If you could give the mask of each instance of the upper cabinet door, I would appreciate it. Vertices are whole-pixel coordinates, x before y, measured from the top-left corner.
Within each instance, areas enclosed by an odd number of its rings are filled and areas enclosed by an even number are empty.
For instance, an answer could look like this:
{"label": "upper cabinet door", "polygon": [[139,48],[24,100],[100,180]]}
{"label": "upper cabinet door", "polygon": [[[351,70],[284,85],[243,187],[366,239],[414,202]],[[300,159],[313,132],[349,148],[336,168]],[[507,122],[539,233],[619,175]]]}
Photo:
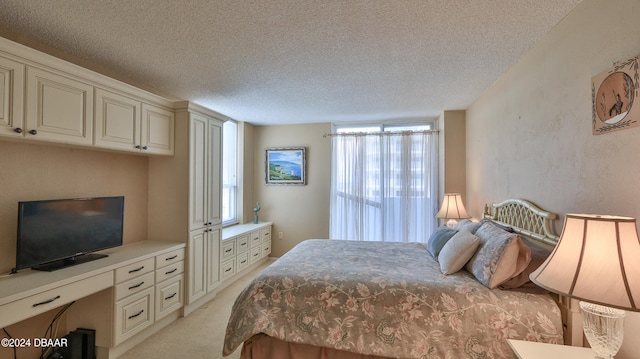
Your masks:
{"label": "upper cabinet door", "polygon": [[141,102],[134,99],[98,88],[96,88],[95,138],[95,146],[99,147],[136,152],[140,151]]}
{"label": "upper cabinet door", "polygon": [[0,135],[22,136],[24,115],[23,111],[24,105],[23,99],[24,87],[24,65],[0,56]]}
{"label": "upper cabinet door", "polygon": [[142,107],[141,139],[140,140],[141,148],[144,153],[170,155],[174,155],[174,131],[175,117],[174,112],[152,105],[144,103]]}
{"label": "upper cabinet door", "polygon": [[27,139],[39,140],[73,144],[92,145],[93,105],[93,87],[85,83],[40,69],[28,67],[27,71],[26,100],[27,104],[26,111],[26,124],[24,132]]}

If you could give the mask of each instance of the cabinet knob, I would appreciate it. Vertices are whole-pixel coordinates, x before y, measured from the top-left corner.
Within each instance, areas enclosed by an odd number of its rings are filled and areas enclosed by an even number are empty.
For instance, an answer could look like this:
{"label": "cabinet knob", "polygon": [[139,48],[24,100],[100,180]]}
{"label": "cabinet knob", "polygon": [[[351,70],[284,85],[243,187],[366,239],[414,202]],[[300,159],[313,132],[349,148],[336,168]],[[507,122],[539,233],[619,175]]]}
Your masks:
{"label": "cabinet knob", "polygon": [[33,129],[29,131],[29,134],[33,135],[37,135],[37,130]]}
{"label": "cabinet knob", "polygon": [[149,148],[147,146],[143,146],[142,148],[143,150],[147,150]]}
{"label": "cabinet knob", "polygon": [[142,147],[140,145],[136,145],[135,147],[136,149],[140,149]]}
{"label": "cabinet knob", "polygon": [[13,131],[19,134],[23,132],[22,128],[17,128],[13,129]]}

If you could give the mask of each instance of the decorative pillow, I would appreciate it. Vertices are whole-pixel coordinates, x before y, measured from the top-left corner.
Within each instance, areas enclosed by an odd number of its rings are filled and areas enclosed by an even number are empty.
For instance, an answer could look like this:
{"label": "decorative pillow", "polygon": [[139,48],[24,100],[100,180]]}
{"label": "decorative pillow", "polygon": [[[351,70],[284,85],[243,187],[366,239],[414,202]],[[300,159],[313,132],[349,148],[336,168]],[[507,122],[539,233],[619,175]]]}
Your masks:
{"label": "decorative pillow", "polygon": [[462,230],[455,234],[444,246],[440,252],[438,258],[440,265],[441,272],[446,275],[452,274],[458,272],[474,254],[480,243],[479,238],[466,230]]}
{"label": "decorative pillow", "polygon": [[453,229],[449,228],[445,226],[441,226],[434,231],[428,240],[427,247],[429,253],[437,260],[439,254],[441,250],[446,243],[452,237],[458,232]]}
{"label": "decorative pillow", "polygon": [[539,267],[547,258],[551,254],[552,250],[550,249],[544,248],[529,241],[530,240],[523,239],[523,243],[530,248],[531,254],[531,261],[522,273],[510,279],[499,286],[502,289],[510,289],[519,288],[524,286],[530,282],[529,275]]}
{"label": "decorative pillow", "polygon": [[458,222],[455,224],[454,229],[459,231],[462,230],[467,230],[473,234],[475,233],[477,229],[481,226],[482,222],[474,222],[468,219],[464,219]]}
{"label": "decorative pillow", "polygon": [[511,233],[514,233],[514,229],[512,227],[498,223],[492,221],[492,220],[485,218],[486,219],[482,219],[481,222],[482,223],[488,222],[495,226],[504,230]]}
{"label": "decorative pillow", "polygon": [[498,287],[499,285],[520,274],[527,266],[531,260],[531,250],[525,245],[517,234],[507,232],[497,227],[489,222],[484,222],[474,234],[480,238],[480,245],[474,256],[466,263],[465,268],[474,275],[479,282],[491,289]]}

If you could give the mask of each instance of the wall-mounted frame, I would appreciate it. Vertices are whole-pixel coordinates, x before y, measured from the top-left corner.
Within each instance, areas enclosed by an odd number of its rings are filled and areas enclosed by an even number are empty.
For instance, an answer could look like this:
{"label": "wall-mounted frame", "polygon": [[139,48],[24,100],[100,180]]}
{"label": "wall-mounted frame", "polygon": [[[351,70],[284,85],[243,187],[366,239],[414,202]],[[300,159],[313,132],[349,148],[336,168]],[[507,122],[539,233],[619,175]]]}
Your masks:
{"label": "wall-mounted frame", "polygon": [[288,147],[286,148],[265,148],[265,183],[268,185],[306,185],[306,147]]}
{"label": "wall-mounted frame", "polygon": [[592,78],[592,125],[593,135],[602,134],[638,126],[640,125],[640,104],[636,104],[640,86],[639,65],[640,55],[622,62],[615,63],[613,67],[597,75]]}

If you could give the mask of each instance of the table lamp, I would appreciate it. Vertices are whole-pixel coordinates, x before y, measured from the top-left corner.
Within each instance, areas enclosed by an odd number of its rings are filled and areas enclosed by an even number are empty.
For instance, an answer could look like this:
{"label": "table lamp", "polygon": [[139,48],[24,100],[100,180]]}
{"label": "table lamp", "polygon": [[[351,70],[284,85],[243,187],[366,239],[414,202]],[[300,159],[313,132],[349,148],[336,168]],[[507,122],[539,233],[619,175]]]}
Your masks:
{"label": "table lamp", "polygon": [[460,193],[445,193],[444,196],[442,205],[439,211],[436,213],[436,218],[450,219],[447,223],[447,227],[453,228],[457,222],[456,220],[459,219],[470,218],[464,207]]}
{"label": "table lamp", "polygon": [[634,218],[601,215],[567,214],[560,239],[553,251],[544,263],[530,275],[530,279],[536,284],[555,293],[580,300],[580,307],[583,314],[584,333],[597,358],[612,358],[618,352],[623,340],[623,326],[624,310],[640,311],[640,241],[637,234],[636,222]]}

